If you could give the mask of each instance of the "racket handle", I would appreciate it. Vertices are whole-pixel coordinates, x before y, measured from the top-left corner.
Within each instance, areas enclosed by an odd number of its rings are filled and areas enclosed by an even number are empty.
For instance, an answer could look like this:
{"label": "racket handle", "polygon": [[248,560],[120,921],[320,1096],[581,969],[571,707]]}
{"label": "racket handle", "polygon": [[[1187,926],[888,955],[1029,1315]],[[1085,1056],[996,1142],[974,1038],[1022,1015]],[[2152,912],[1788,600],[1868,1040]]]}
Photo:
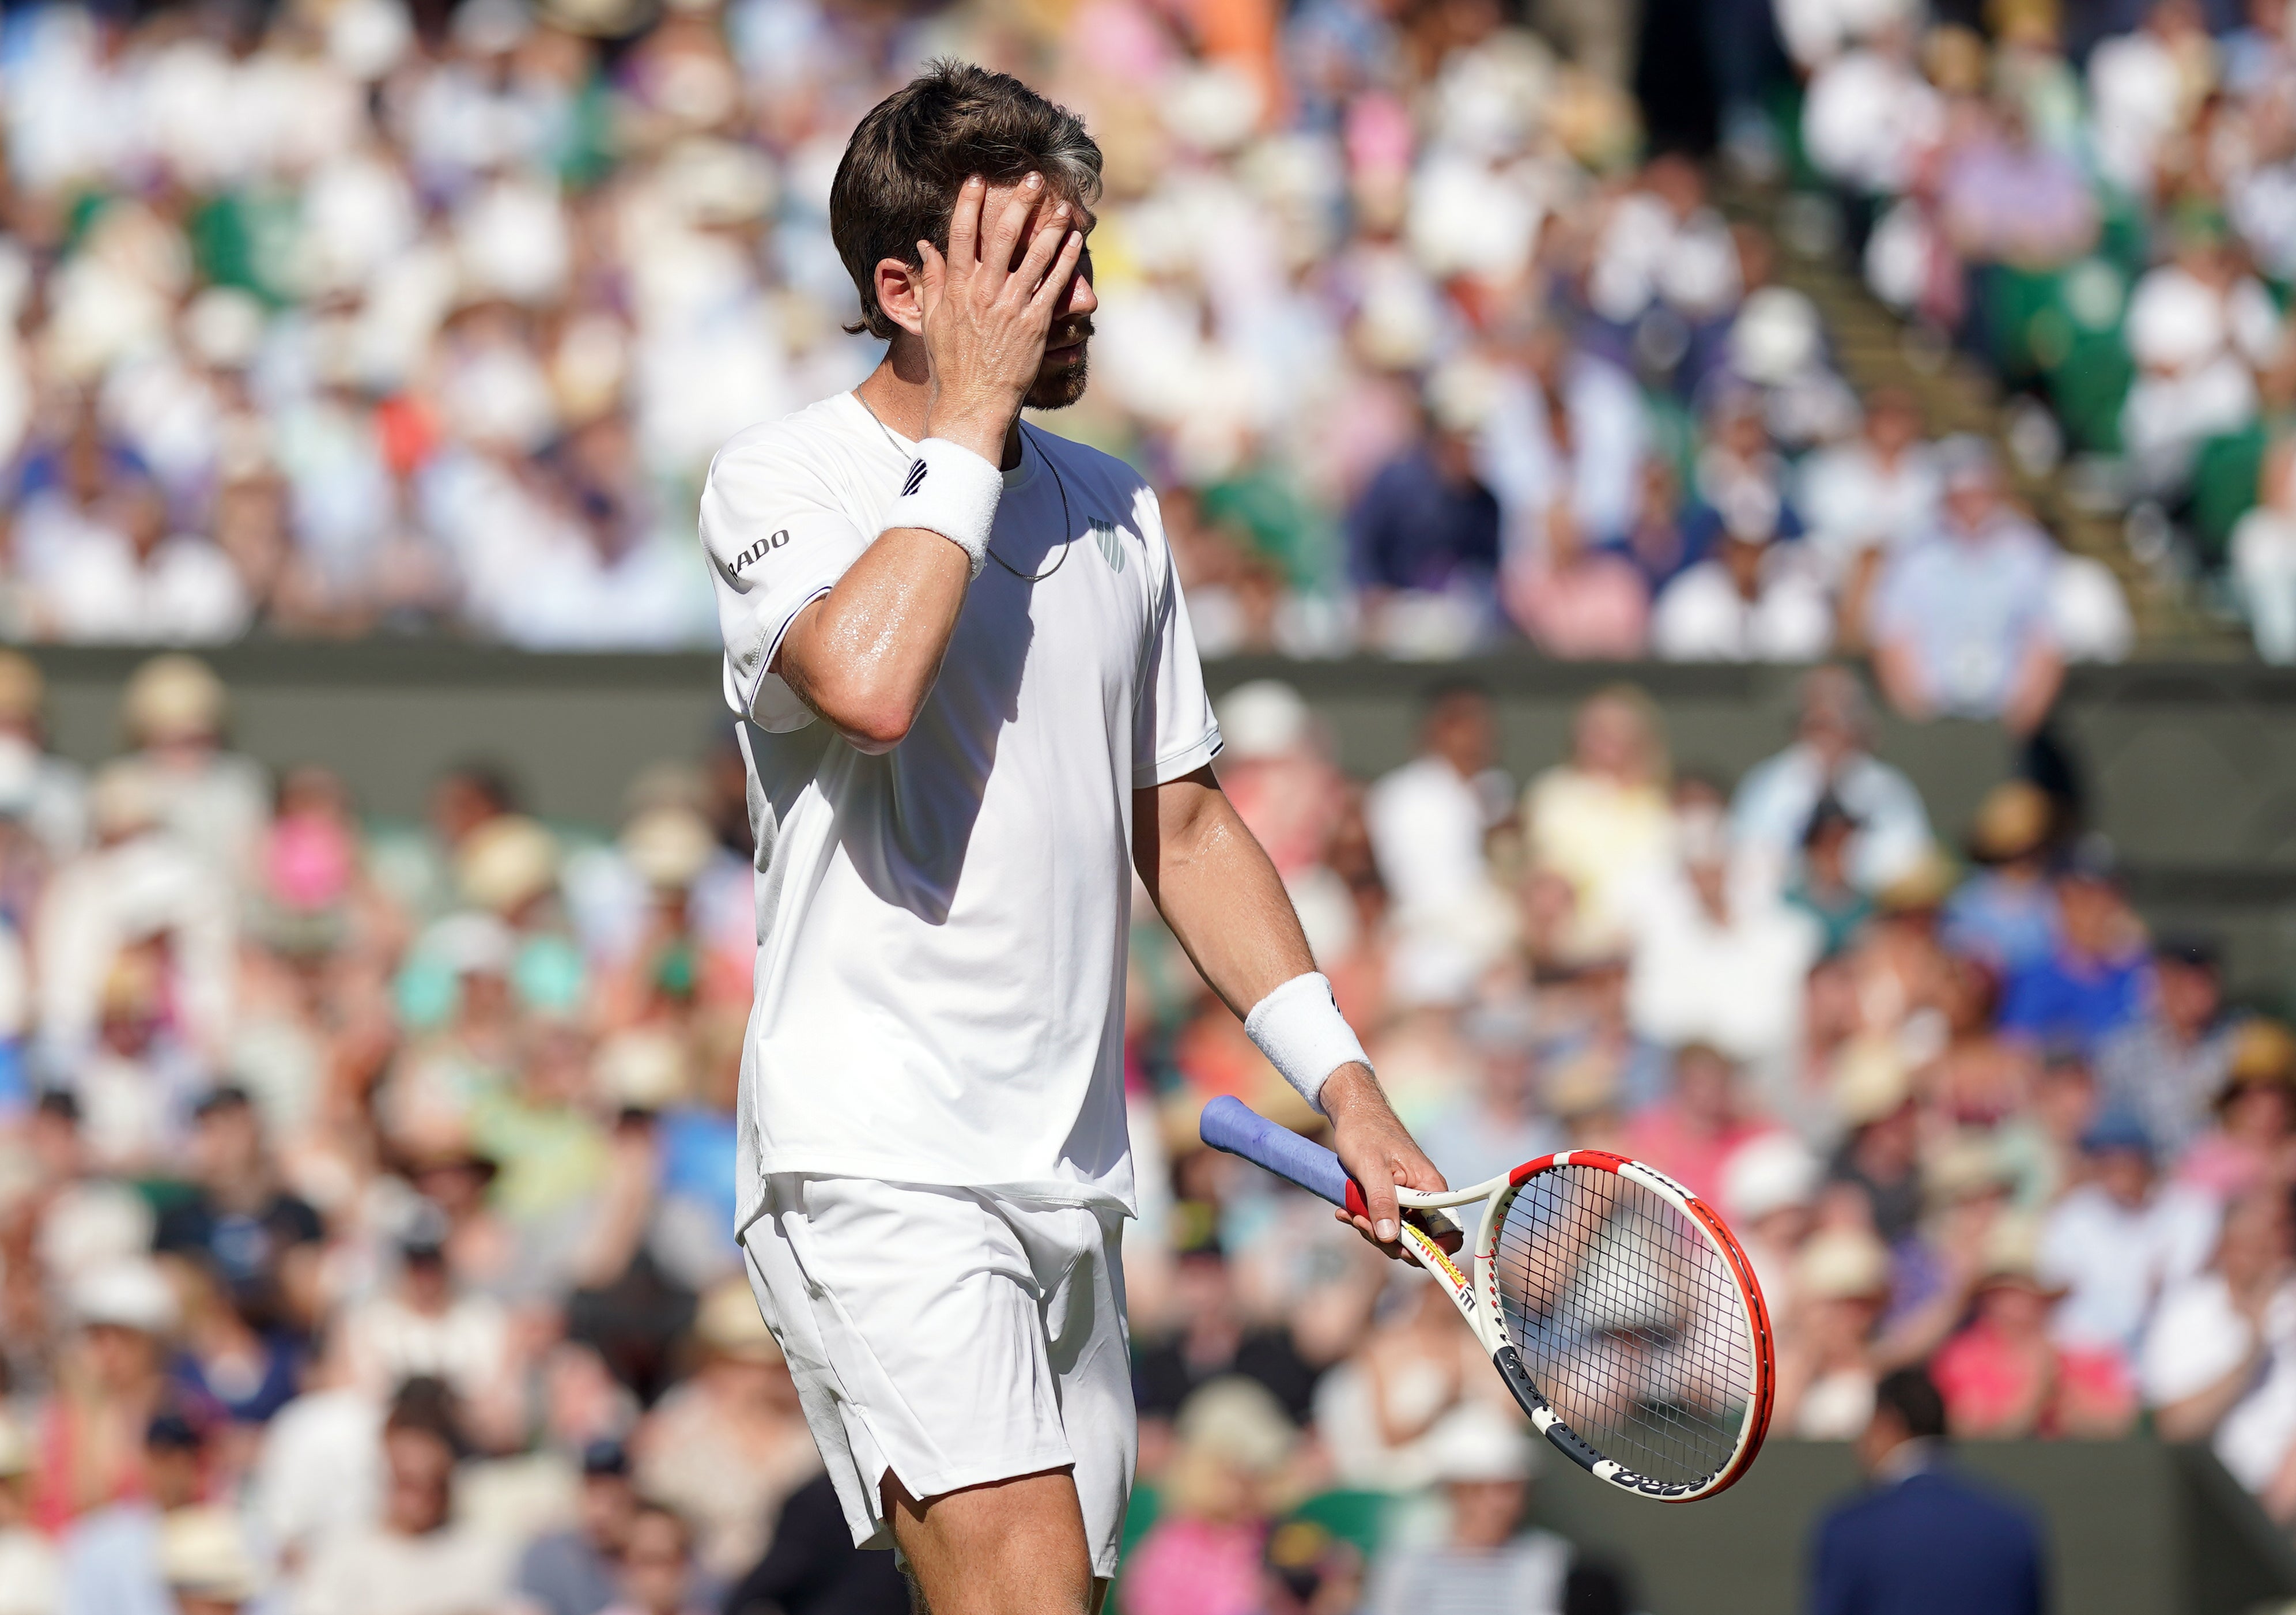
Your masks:
{"label": "racket handle", "polygon": [[1201,1115],[1200,1132],[1204,1144],[1245,1159],[1357,1215],[1365,1215],[1363,1193],[1332,1152],[1265,1118],[1233,1096],[1220,1096],[1208,1103]]}

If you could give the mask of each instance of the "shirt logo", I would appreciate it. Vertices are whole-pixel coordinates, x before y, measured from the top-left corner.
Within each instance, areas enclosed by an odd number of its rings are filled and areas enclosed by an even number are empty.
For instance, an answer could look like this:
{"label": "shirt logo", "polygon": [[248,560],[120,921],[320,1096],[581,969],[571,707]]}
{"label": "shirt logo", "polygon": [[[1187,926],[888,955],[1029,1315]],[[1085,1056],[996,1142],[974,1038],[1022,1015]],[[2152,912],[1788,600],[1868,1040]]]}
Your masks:
{"label": "shirt logo", "polygon": [[739,571],[764,558],[769,552],[785,546],[789,539],[788,529],[779,529],[767,538],[760,539],[736,555],[732,563],[734,570]]}
{"label": "shirt logo", "polygon": [[1095,546],[1111,570],[1121,575],[1125,567],[1124,553],[1115,524],[1105,520],[1095,518],[1089,521],[1089,529]]}
{"label": "shirt logo", "polygon": [[767,538],[760,539],[736,555],[730,563],[720,559],[714,550],[704,547],[709,564],[727,587],[738,594],[747,594],[753,585],[740,575],[742,570],[752,564],[771,551],[784,546],[789,539],[788,529],[779,529]]}
{"label": "shirt logo", "polygon": [[927,476],[928,467],[921,458],[913,463],[903,485],[901,496],[905,497],[914,495],[922,486]]}

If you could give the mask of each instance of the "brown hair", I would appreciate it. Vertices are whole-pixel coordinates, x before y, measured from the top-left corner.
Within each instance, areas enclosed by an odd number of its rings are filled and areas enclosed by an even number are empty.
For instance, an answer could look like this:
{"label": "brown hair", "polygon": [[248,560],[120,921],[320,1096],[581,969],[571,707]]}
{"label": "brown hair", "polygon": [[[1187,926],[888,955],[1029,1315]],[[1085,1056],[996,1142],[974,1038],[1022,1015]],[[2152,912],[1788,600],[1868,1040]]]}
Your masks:
{"label": "brown hair", "polygon": [[920,240],[946,251],[949,220],[958,189],[973,174],[993,184],[1016,182],[1032,171],[1041,173],[1054,193],[1088,207],[1098,199],[1103,156],[1078,118],[1011,76],[949,59],[940,59],[870,111],[855,128],[833,180],[830,201],[831,235],[860,296],[860,321],[846,329],[890,340],[899,330],[876,302],[874,266],[889,257],[918,267]]}

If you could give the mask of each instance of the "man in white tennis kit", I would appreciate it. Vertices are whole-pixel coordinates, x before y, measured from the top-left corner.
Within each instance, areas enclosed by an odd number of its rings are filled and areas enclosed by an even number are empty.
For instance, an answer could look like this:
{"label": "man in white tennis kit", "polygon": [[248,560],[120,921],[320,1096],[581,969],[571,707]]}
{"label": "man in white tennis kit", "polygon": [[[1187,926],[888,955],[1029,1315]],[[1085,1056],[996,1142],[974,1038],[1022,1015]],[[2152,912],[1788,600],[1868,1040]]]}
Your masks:
{"label": "man in white tennis kit", "polygon": [[1393,1250],[1394,1187],[1442,1185],[1394,1118],[1312,961],[1275,871],[1221,795],[1208,766],[1220,747],[1153,493],[1126,464],[1019,422],[1021,406],[1059,407],[1081,396],[1094,299],[1086,249],[1101,159],[1078,121],[1004,75],[941,63],[870,113],[855,133],[832,190],[832,228],[887,357],[862,387],[736,437],[714,462],[701,514],[726,644],[725,687],[749,762],[760,947],[741,1093],[741,1230],[759,1306],[783,1347],[857,1543],[898,1546],[934,1615],[1086,1615],[1113,1573],[1136,1441],[1117,1239],[1135,1197],[1121,1087],[1126,952],[1135,868],[1193,959],[1287,1078],[1334,1120],[1334,1144],[1371,1198],[1363,1233]]}

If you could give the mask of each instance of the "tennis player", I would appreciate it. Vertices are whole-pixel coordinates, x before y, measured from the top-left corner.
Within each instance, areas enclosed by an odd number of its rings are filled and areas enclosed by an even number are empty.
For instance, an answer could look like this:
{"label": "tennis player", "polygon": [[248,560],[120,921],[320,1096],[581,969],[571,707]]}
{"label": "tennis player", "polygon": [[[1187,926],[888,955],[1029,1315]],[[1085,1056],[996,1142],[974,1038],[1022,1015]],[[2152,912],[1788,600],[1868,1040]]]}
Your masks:
{"label": "tennis player", "polygon": [[1283,886],[1207,766],[1221,748],[1153,492],[1128,465],[1020,421],[1082,396],[1095,300],[1088,250],[1102,156],[1078,120],[1008,76],[942,62],[873,110],[852,135],[831,192],[832,233],[886,357],[860,387],[735,437],[715,459],[701,510],[725,639],[724,686],[749,763],[759,944],[741,1095],[741,1231],[758,1303],[783,1347],[857,1544],[896,1546],[934,1615],[1086,1615],[1113,1574],[1136,1448],[1118,1238],[1135,1196],[1122,1092],[1124,988],[1134,871],[1206,978],[1288,1079],[1332,1121],[1336,1151],[1369,1191],[1363,1234],[1393,1250],[1397,1185],[1439,1188],[1443,1181],[1396,1119],[1313,961]]}

